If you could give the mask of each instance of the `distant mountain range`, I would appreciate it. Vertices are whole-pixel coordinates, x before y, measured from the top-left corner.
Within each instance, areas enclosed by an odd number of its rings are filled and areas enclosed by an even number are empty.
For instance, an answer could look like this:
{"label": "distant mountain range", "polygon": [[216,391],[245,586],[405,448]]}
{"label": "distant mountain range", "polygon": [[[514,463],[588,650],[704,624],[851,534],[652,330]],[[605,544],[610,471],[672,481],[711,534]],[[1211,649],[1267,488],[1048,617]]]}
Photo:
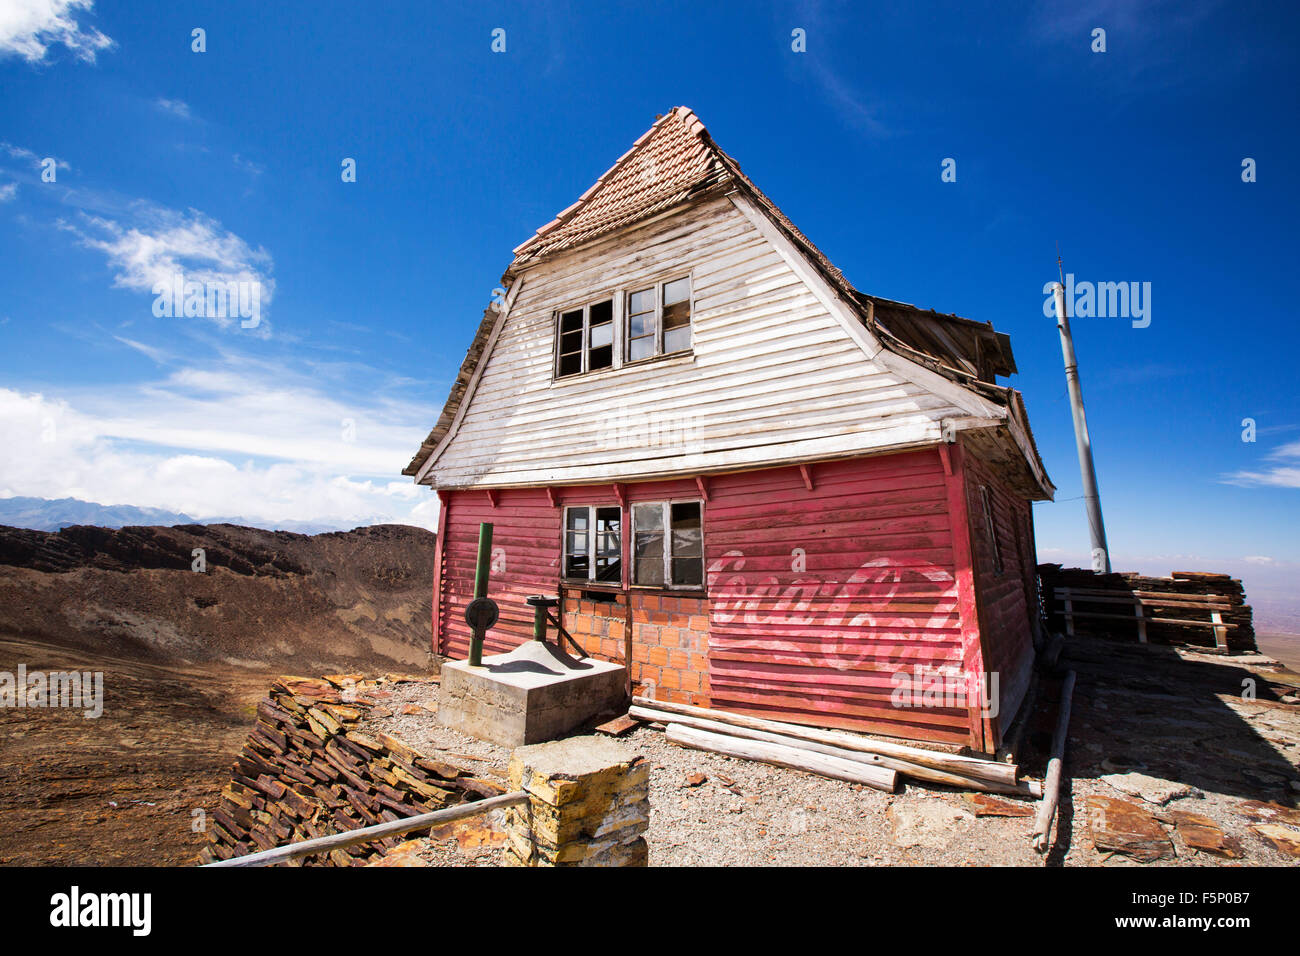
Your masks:
{"label": "distant mountain range", "polygon": [[350,530],[359,526],[382,523],[382,518],[355,524],[302,522],[298,521],[267,522],[243,517],[206,517],[198,519],[188,514],[128,505],[105,505],[73,498],[49,499],[30,497],[0,498],[0,525],[53,532],[72,525],[90,525],[113,529],[131,526],[168,526],[201,524],[229,524],[307,534]]}

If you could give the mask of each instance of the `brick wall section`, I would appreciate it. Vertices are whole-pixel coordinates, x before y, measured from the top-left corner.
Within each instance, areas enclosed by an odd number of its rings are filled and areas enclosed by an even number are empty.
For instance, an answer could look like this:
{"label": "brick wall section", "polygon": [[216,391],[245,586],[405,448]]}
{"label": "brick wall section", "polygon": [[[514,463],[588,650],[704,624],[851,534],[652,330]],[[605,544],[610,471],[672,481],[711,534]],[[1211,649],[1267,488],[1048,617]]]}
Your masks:
{"label": "brick wall section", "polygon": [[582,592],[571,592],[565,603],[565,627],[593,657],[625,664],[628,600],[631,604],[632,643],[631,677],[635,694],[651,693],[658,699],[707,707],[710,700],[708,644],[709,624],[709,601],[705,598],[634,589],[629,595],[615,593],[613,601],[597,601],[579,596]]}

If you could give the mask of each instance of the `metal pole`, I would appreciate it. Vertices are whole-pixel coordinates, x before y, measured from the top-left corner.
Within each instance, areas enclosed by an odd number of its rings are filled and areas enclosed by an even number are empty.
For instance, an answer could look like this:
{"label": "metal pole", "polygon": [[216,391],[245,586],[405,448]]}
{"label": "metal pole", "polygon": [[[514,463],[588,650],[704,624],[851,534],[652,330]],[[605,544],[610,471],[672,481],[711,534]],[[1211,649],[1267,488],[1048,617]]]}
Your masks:
{"label": "metal pole", "polygon": [[[490,571],[493,529],[493,523],[480,523],[480,528],[474,594],[475,599],[486,597]],[[475,630],[471,637],[468,662],[469,666],[482,666],[483,632]]]}
{"label": "metal pole", "polygon": [[545,605],[539,603],[534,606],[534,617],[533,634],[534,640],[545,643],[547,627],[547,618],[548,612]]}
{"label": "metal pole", "polygon": [[1085,501],[1091,536],[1093,571],[1099,573],[1111,573],[1111,567],[1101,509],[1090,440],[1085,415],[1076,357],[1066,311],[1064,288],[1060,283],[1053,283],[1053,290],[1072,414]]}
{"label": "metal pole", "polygon": [[530,795],[524,791],[514,791],[501,795],[440,810],[312,839],[264,851],[205,864],[205,868],[250,867],[269,866],[310,855],[348,847],[443,824],[527,802]]}

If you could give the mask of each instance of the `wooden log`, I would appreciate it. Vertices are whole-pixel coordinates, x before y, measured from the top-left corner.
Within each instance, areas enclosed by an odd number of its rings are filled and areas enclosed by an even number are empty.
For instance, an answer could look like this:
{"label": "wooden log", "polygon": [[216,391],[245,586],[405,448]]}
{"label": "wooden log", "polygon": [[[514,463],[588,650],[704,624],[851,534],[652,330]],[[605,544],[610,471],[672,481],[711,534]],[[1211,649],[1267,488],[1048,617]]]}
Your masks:
{"label": "wooden log", "polygon": [[1059,799],[1060,780],[1064,753],[1068,736],[1068,729],[1072,698],[1076,677],[1075,671],[1071,670],[1067,674],[1062,686],[1060,707],[1052,744],[1052,751],[1043,787],[1044,793],[1036,819],[1033,834],[1034,848],[1042,854],[1050,847],[1050,834]]}
{"label": "wooden log", "polygon": [[939,770],[898,758],[849,749],[819,742],[802,740],[781,734],[725,723],[715,720],[660,711],[634,704],[628,714],[634,719],[667,725],[676,724],[700,730],[785,746],[805,751],[890,769],[917,780],[970,790],[998,792],[1032,797],[1040,795],[1027,783],[1011,786]]}
{"label": "wooden log", "polygon": [[674,714],[714,720],[729,725],[770,732],[801,741],[820,743],[856,751],[901,759],[924,767],[981,780],[1015,787],[1018,777],[1017,765],[908,746],[851,734],[664,701],[635,696],[633,703],[642,707]]}
{"label": "wooden log", "polygon": [[891,793],[896,788],[896,772],[891,769],[811,752],[784,745],[760,742],[701,730],[673,722],[667,726],[666,734],[668,741],[677,745],[744,759],[754,760],[868,786]]}
{"label": "wooden log", "polygon": [[753,760],[834,779],[843,780],[891,793],[897,785],[897,774],[887,768],[812,752],[779,744],[773,744],[687,727],[679,723],[669,723],[666,732],[669,743],[730,757],[739,757],[743,760]]}

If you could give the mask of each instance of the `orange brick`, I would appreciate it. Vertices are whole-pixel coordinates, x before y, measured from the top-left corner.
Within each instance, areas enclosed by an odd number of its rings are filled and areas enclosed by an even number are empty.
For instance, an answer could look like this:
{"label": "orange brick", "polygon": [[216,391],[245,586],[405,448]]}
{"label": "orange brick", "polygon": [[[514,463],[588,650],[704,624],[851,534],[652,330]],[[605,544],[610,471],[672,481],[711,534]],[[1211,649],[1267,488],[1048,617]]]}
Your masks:
{"label": "orange brick", "polygon": [[694,615],[689,617],[689,626],[691,630],[698,631],[708,631],[708,618],[705,616]]}
{"label": "orange brick", "polygon": [[674,649],[669,652],[668,659],[669,666],[679,670],[685,670],[690,668],[690,655],[681,650]]}
{"label": "orange brick", "polygon": [[662,610],[670,612],[676,612],[679,608],[679,600],[671,597],[660,597],[660,606]]}
{"label": "orange brick", "polygon": [[648,594],[641,595],[640,605],[643,609],[648,611],[653,610],[658,610],[660,606],[658,595]]}
{"label": "orange brick", "polygon": [[675,689],[681,687],[681,676],[679,672],[672,669],[666,668],[661,671],[662,687]]}
{"label": "orange brick", "polygon": [[668,665],[668,653],[667,649],[661,646],[653,646],[648,649],[647,662],[660,666]]}
{"label": "orange brick", "polygon": [[643,663],[648,663],[649,657],[650,646],[642,643],[634,643],[632,657],[634,662]]}
{"label": "orange brick", "polygon": [[707,673],[709,666],[707,654],[691,653],[689,656],[689,669],[696,672]]}
{"label": "orange brick", "polygon": [[623,640],[625,631],[625,625],[623,620],[612,620],[609,622],[608,635],[609,637],[616,640]]}

